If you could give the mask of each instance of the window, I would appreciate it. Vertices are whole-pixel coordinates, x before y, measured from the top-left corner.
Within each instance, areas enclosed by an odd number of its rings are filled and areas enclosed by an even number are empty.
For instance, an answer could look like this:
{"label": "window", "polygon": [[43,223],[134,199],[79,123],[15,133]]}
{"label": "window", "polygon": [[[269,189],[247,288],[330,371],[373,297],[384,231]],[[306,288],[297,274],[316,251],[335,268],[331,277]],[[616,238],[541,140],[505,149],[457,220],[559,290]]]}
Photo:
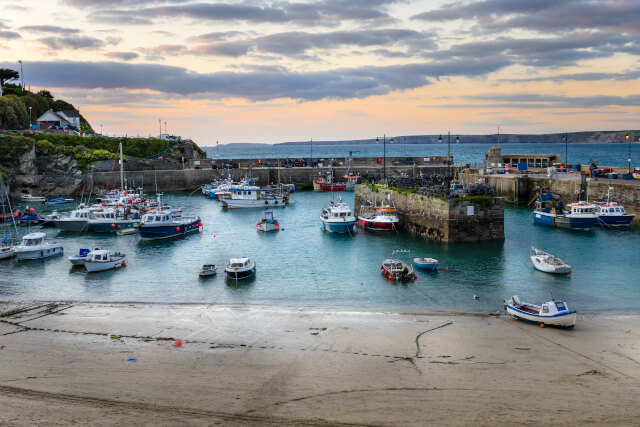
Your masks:
{"label": "window", "polygon": [[545,305],[544,307],[543,305],[543,313],[549,313],[549,307]]}
{"label": "window", "polygon": [[556,302],[556,306],[559,312],[560,311],[566,310],[566,306],[565,306],[564,302]]}

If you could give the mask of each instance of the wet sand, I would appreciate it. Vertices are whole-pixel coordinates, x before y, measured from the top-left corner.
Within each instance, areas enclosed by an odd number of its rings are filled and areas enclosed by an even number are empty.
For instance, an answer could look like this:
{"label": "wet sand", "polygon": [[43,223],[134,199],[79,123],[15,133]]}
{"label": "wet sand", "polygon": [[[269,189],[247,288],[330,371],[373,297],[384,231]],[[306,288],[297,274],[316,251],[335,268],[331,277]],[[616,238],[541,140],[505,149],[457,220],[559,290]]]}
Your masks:
{"label": "wet sand", "polygon": [[[243,306],[189,305],[26,303],[0,303],[0,413],[0,424],[20,425],[49,424],[156,424],[225,425],[268,424],[323,425],[353,424],[376,425],[413,425],[578,424],[636,425],[640,424],[640,316],[615,314],[580,315],[574,330],[542,328],[503,316],[335,312]],[[182,340],[182,348],[171,345],[174,339]]]}

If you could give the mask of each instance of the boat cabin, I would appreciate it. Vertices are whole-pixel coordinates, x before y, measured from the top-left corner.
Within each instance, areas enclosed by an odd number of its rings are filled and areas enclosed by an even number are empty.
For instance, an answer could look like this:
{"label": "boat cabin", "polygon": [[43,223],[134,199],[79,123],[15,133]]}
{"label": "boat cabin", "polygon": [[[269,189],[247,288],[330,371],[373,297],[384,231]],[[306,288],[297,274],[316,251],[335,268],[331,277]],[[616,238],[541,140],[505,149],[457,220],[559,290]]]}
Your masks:
{"label": "boat cabin", "polygon": [[624,207],[619,205],[615,202],[611,202],[611,203],[600,205],[598,205],[597,210],[598,210],[598,214],[612,215],[613,214],[624,214],[626,213]]}
{"label": "boat cabin", "polygon": [[229,264],[230,267],[235,268],[240,268],[249,266],[250,262],[249,258],[244,257],[242,258],[231,258]]}
{"label": "boat cabin", "polygon": [[347,205],[343,203],[338,203],[340,204],[325,207],[322,211],[322,217],[325,219],[340,219],[349,217],[353,217],[351,210]]}
{"label": "boat cabin", "polygon": [[87,260],[90,261],[98,262],[103,261],[110,261],[110,256],[109,251],[105,250],[94,250],[87,255]]}
{"label": "boat cabin", "polygon": [[165,223],[172,221],[172,215],[168,212],[155,212],[146,214],[142,217],[141,224],[145,224],[149,225]]}
{"label": "boat cabin", "polygon": [[96,211],[94,214],[94,218],[97,219],[111,219],[115,220],[116,218],[116,211],[112,209],[108,209],[110,210]]}
{"label": "boat cabin", "polygon": [[89,215],[90,211],[82,209],[83,210],[73,210],[70,214],[69,218],[76,219],[89,219]]}
{"label": "boat cabin", "polygon": [[42,244],[46,235],[45,233],[37,232],[33,233],[30,233],[24,236],[22,240],[21,246],[37,246]]}
{"label": "boat cabin", "polygon": [[589,203],[583,202],[579,202],[577,203],[573,203],[568,205],[572,214],[595,214],[596,209],[596,205]]}
{"label": "boat cabin", "polygon": [[550,315],[561,314],[568,311],[568,308],[565,302],[561,301],[552,301],[544,303],[543,302],[540,312],[541,315]]}

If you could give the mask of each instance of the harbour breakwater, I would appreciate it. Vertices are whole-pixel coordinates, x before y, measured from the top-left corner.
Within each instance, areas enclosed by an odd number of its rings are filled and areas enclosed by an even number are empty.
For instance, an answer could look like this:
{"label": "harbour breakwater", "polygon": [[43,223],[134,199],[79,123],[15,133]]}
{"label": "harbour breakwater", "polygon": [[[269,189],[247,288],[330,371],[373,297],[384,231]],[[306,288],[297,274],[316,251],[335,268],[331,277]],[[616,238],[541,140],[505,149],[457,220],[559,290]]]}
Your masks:
{"label": "harbour breakwater", "polygon": [[430,239],[449,243],[458,242],[504,240],[504,201],[501,197],[481,196],[448,199],[427,196],[414,193],[403,192],[371,185],[360,184],[355,187],[355,213],[359,212],[361,206],[368,202],[390,204],[397,209],[400,222],[398,228]]}

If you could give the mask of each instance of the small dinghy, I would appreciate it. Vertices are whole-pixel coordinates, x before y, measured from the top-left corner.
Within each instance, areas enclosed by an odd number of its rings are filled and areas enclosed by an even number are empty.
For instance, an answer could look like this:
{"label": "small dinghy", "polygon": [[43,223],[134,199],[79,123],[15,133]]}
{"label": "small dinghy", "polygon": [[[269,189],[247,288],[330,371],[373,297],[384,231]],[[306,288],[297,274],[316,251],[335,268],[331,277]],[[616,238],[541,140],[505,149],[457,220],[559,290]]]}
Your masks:
{"label": "small dinghy", "polygon": [[112,254],[107,250],[94,250],[89,253],[84,264],[86,270],[90,273],[105,271],[113,269],[117,269],[123,266],[126,266],[126,255],[117,252]]}
{"label": "small dinghy", "polygon": [[535,268],[540,271],[555,274],[571,274],[571,266],[564,261],[551,254],[545,252],[532,246],[530,258]]}
{"label": "small dinghy", "polygon": [[506,311],[517,319],[531,322],[543,325],[549,325],[570,328],[575,325],[577,314],[576,310],[570,311],[565,301],[556,301],[552,299],[552,301],[537,305],[521,302],[518,297],[514,296],[508,300],[504,301],[504,307]]}
{"label": "small dinghy", "polygon": [[116,231],[116,235],[121,236],[133,234],[136,234],[138,231],[137,227],[131,227],[133,228],[129,228],[121,229]]}
{"label": "small dinghy", "polygon": [[436,270],[438,266],[438,260],[437,260],[433,258],[414,258],[413,260],[416,267],[423,269],[430,270]]}
{"label": "small dinghy", "polygon": [[202,265],[199,269],[199,276],[202,277],[206,277],[214,275],[217,273],[217,268],[214,264],[211,264],[207,265]]}
{"label": "small dinghy", "polygon": [[[381,272],[383,276],[388,277],[389,280],[413,280],[417,279],[417,275],[414,272],[413,266],[399,259],[393,258],[383,260],[381,267]],[[392,258],[397,253],[409,253],[409,250],[394,250],[392,253]]]}
{"label": "small dinghy", "polygon": [[74,199],[66,198],[62,197],[58,197],[58,198],[49,199],[44,201],[44,203],[48,205],[53,204],[61,204],[70,203],[74,201]]}
{"label": "small dinghy", "polygon": [[84,265],[88,255],[91,251],[90,250],[85,248],[81,248],[78,254],[72,255],[68,257],[68,259],[71,263],[72,265],[76,266],[80,266]]}

